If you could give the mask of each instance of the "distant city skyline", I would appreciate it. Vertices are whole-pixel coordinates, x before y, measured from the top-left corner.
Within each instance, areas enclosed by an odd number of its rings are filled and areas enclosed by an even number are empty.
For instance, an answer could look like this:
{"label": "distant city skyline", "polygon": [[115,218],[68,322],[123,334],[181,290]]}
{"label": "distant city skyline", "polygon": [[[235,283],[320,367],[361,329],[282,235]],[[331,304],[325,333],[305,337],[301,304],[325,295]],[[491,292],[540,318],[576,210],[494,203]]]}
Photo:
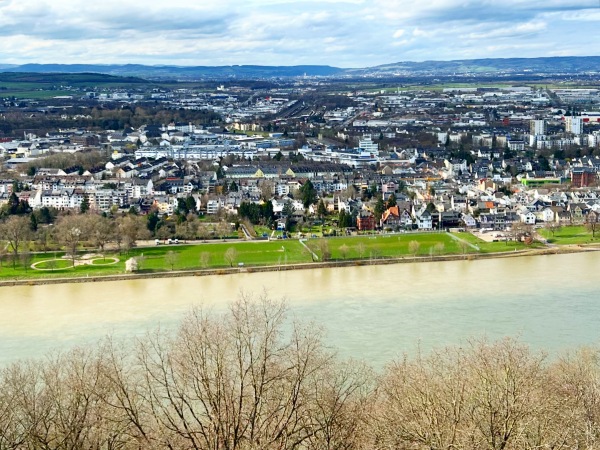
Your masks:
{"label": "distant city skyline", "polygon": [[443,60],[491,58],[600,55],[600,43],[595,39],[600,21],[600,2],[596,0],[550,0],[535,2],[529,0],[481,1],[469,0],[430,0],[426,2],[399,0],[248,0],[244,2],[230,0],[193,2],[189,0],[172,0],[168,2],[132,0],[121,1],[111,0],[89,3],[78,0],[0,0],[0,64],[65,63],[176,65],[296,65],[311,64],[344,67],[363,67],[405,61]]}

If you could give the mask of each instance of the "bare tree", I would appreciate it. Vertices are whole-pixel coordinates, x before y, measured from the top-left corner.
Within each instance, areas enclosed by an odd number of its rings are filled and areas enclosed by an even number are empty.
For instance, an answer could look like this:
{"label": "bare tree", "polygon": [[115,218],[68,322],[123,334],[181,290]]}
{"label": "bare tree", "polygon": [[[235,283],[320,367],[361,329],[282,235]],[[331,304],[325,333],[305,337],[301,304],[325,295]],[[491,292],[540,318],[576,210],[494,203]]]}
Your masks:
{"label": "bare tree", "polygon": [[527,347],[510,339],[506,339],[496,343],[478,342],[472,344],[469,353],[469,372],[472,379],[469,384],[467,393],[469,400],[468,414],[469,428],[474,448],[486,448],[492,450],[499,450],[507,448],[524,448],[523,442],[519,442],[528,431],[530,422],[539,412],[540,391],[543,387],[543,367],[544,355],[531,353]]}
{"label": "bare tree", "polygon": [[35,239],[43,252],[48,252],[49,248],[49,244],[51,236],[51,234],[47,227],[39,227],[35,235]]}
{"label": "bare tree", "polygon": [[[175,340],[169,340],[159,335],[150,338],[140,347],[139,360],[145,376],[142,389],[144,398],[161,428],[161,438],[176,448],[251,449],[346,448],[332,444],[342,442],[345,436],[353,436],[345,427],[357,426],[350,414],[360,401],[359,390],[360,383],[350,371],[331,378],[332,357],[322,346],[319,330],[296,326],[284,337],[282,331],[285,318],[285,306],[262,297],[258,303],[243,295],[226,316],[212,317],[202,310],[196,310],[183,324]],[[325,444],[327,438],[332,445]]]}
{"label": "bare tree", "polygon": [[468,253],[470,246],[468,242],[463,240],[459,240],[458,243],[459,248],[461,253],[464,255],[465,255]]}
{"label": "bare tree", "polygon": [[441,449],[464,448],[460,441],[468,408],[467,388],[468,380],[466,374],[467,362],[464,353],[459,349],[448,348],[425,357],[419,353],[413,361],[405,357],[402,361],[395,363],[388,368],[379,386],[379,398],[374,420],[378,440],[383,444],[380,448],[414,448]]}
{"label": "bare tree", "polygon": [[31,266],[32,260],[33,259],[31,251],[29,250],[30,244],[29,242],[26,242],[23,247],[24,247],[23,251],[21,253],[20,257],[21,263],[27,272]]}
{"label": "bare tree", "polygon": [[[110,427],[121,432],[120,436],[124,444],[130,441],[134,443],[134,448],[144,448],[155,449],[154,444],[160,440],[161,429],[152,413],[151,404],[144,396],[143,384],[145,383],[147,374],[143,370],[143,366],[138,363],[135,351],[115,342],[111,339],[107,339],[100,348],[100,374],[102,382],[108,389],[104,399],[110,413],[109,420]],[[120,446],[125,449],[130,447]]]}
{"label": "bare tree", "polygon": [[582,348],[575,352],[564,356],[550,368],[550,376],[546,382],[546,390],[552,394],[546,401],[549,407],[550,418],[554,421],[547,420],[548,424],[545,428],[546,436],[553,438],[551,442],[556,442],[566,448],[597,448],[600,444],[600,356],[596,348]]}
{"label": "bare tree", "polygon": [[223,239],[227,237],[231,234],[232,228],[229,222],[222,220],[217,224],[216,228],[216,232],[218,236],[222,239]]}
{"label": "bare tree", "polygon": [[261,193],[261,196],[263,200],[268,201],[273,197],[274,189],[274,185],[272,181],[266,179],[259,181],[259,189]]}
{"label": "bare tree", "polygon": [[562,228],[561,224],[555,221],[549,221],[544,224],[544,228],[554,237],[556,232],[560,231]]}
{"label": "bare tree", "polygon": [[12,420],[0,424],[0,429],[4,430],[4,439],[9,435],[12,442],[1,448],[45,448],[68,449],[91,448],[118,448],[122,438],[119,428],[110,426],[108,418],[113,416],[107,407],[105,386],[101,382],[97,355],[88,350],[76,350],[67,354],[55,356],[44,364],[20,363],[3,372],[3,380],[2,392],[7,392],[11,400]]}
{"label": "bare tree", "polygon": [[135,257],[137,265],[136,271],[137,270],[139,271],[143,270],[145,262],[146,262],[147,258],[142,254]]}
{"label": "bare tree", "polygon": [[419,251],[420,247],[420,243],[419,242],[415,240],[411,240],[408,245],[408,250],[411,255],[416,256]]}
{"label": "bare tree", "polygon": [[309,436],[307,448],[316,448],[332,450],[350,450],[368,448],[372,440],[372,430],[368,426],[368,417],[372,415],[373,395],[375,388],[374,378],[370,369],[359,363],[350,361],[338,364],[332,362],[330,367],[316,373],[310,383],[314,385],[315,399],[310,412],[315,431],[314,435]]}
{"label": "bare tree", "polygon": [[195,214],[190,213],[182,223],[176,226],[176,234],[184,239],[188,240],[192,240],[196,238],[198,234],[199,228],[199,223]]}
{"label": "bare tree", "polygon": [[312,262],[318,261],[318,257],[315,252],[312,245],[303,245],[302,248],[302,253],[305,255],[310,256]]}
{"label": "bare tree", "polygon": [[200,253],[200,257],[199,261],[202,268],[207,268],[209,265],[211,257],[211,253],[206,251]]}
{"label": "bare tree", "polygon": [[381,259],[383,255],[382,251],[381,249],[377,247],[372,247],[370,253],[370,258],[373,259]]}
{"label": "bare tree", "polygon": [[173,271],[176,264],[178,263],[179,259],[179,253],[171,250],[167,252],[166,253],[164,257],[165,262],[171,269]]}
{"label": "bare tree", "polygon": [[346,200],[355,198],[357,194],[356,188],[352,185],[349,185],[347,188],[340,193],[340,197],[342,200]]}
{"label": "bare tree", "polygon": [[71,256],[72,264],[75,265],[75,261],[77,256],[77,252],[79,245],[89,233],[88,228],[88,222],[86,216],[74,215],[61,216],[54,229],[56,237],[65,247],[67,253]]}
{"label": "bare tree", "polygon": [[49,260],[46,262],[46,266],[52,270],[50,271],[54,271],[57,267],[57,262],[56,255],[54,258]]}
{"label": "bare tree", "polygon": [[284,302],[243,295],[223,314],[195,308],[173,335],[157,330],[130,347],[108,339],[97,346],[46,357],[42,360],[15,363],[0,369],[0,449],[113,450],[147,449],[286,450],[312,449],[327,450],[431,450],[594,449],[600,447],[600,352],[594,348],[585,348],[548,363],[544,356],[509,338],[493,343],[478,341],[401,359],[387,366],[378,377],[367,367],[354,361],[339,362],[323,343],[320,329],[288,321]]}
{"label": "bare tree", "polygon": [[114,238],[115,233],[114,229],[114,225],[108,218],[98,215],[91,214],[87,215],[89,235],[91,241],[98,251],[104,254],[106,244]]}
{"label": "bare tree", "polygon": [[29,221],[27,217],[21,216],[10,216],[5,222],[0,224],[0,240],[5,240],[7,243],[7,248],[12,252],[13,265],[13,269],[16,268],[16,264],[18,260],[19,253],[27,242],[31,234]]}
{"label": "bare tree", "polygon": [[595,233],[600,229],[600,214],[595,212],[596,211],[590,211],[586,216],[585,221],[585,225],[587,230],[592,233],[592,239],[596,238],[595,237]]}
{"label": "bare tree", "polygon": [[338,250],[342,259],[346,259],[348,255],[350,249],[347,245],[343,244],[344,245],[340,246]]}
{"label": "bare tree", "polygon": [[150,234],[144,223],[144,219],[138,216],[129,214],[120,218],[119,218],[117,223],[118,227],[117,233],[121,236],[125,247],[128,252],[135,247],[138,240],[148,238]]}
{"label": "bare tree", "polygon": [[516,222],[511,225],[510,234],[512,239],[517,242],[524,241],[531,236],[533,229],[531,226],[522,222]]}
{"label": "bare tree", "polygon": [[0,242],[0,268],[4,267],[3,266],[4,261],[5,257],[6,257],[8,244],[3,242]]}
{"label": "bare tree", "polygon": [[200,238],[204,241],[210,237],[210,231],[209,226],[203,223],[200,223],[198,227],[197,234]]}
{"label": "bare tree", "polygon": [[226,263],[230,265],[230,267],[233,267],[234,263],[236,262],[238,257],[238,253],[236,249],[234,247],[230,247],[225,251],[224,255],[224,259]]}
{"label": "bare tree", "polygon": [[323,238],[318,241],[318,246],[321,256],[321,260],[323,261],[327,261],[331,259],[331,252],[329,247],[329,243],[327,239]]}
{"label": "bare tree", "polygon": [[445,244],[443,242],[439,242],[435,244],[433,248],[434,248],[434,252],[438,255],[442,255],[444,252],[445,248]]}
{"label": "bare tree", "polygon": [[30,393],[26,388],[33,372],[22,363],[9,366],[2,371],[2,377],[0,383],[0,448],[5,449],[17,449],[23,446],[27,441],[32,431],[32,427],[23,411],[22,405],[23,401]]}
{"label": "bare tree", "polygon": [[359,259],[363,259],[365,257],[366,251],[366,247],[364,243],[360,242],[356,245],[356,249],[358,254]]}

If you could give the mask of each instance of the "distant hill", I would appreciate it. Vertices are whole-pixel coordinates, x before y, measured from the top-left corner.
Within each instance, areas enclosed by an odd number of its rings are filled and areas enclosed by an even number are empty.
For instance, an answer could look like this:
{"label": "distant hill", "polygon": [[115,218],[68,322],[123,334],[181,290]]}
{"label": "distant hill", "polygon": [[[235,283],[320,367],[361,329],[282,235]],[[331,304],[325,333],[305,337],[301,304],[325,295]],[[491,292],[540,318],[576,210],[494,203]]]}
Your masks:
{"label": "distant hill", "polygon": [[552,57],[530,58],[504,58],[443,61],[401,62],[360,69],[349,69],[347,73],[388,73],[409,72],[417,74],[427,73],[445,75],[451,74],[512,72],[525,73],[529,72],[546,74],[600,72],[600,56],[590,56],[588,57]]}
{"label": "distant hill", "polygon": [[221,66],[151,66],[130,64],[126,65],[93,65],[81,64],[73,65],[51,64],[27,64],[3,69],[0,65],[0,71],[9,72],[58,73],[101,73],[119,76],[129,76],[156,79],[202,79],[209,78],[213,79],[240,78],[244,79],[253,78],[266,78],[312,76],[330,76],[341,73],[343,69],[327,66],[310,65],[292,66],[269,66],[247,65]]}
{"label": "distant hill", "polygon": [[560,57],[485,59],[416,62],[406,61],[372,67],[349,69],[345,69],[322,65],[276,66],[243,65],[223,66],[153,66],[130,64],[123,65],[53,64],[29,64],[17,66],[0,65],[0,72],[37,73],[50,74],[87,73],[96,73],[122,77],[170,80],[192,80],[211,79],[215,80],[280,78],[308,76],[313,77],[346,77],[372,75],[378,76],[409,75],[432,75],[518,73],[557,74],[571,73],[576,74],[600,72],[600,55],[586,57]]}
{"label": "distant hill", "polygon": [[9,83],[21,83],[66,84],[79,85],[83,84],[87,85],[98,84],[127,84],[148,83],[148,81],[137,77],[123,77],[100,73],[83,72],[79,73],[63,72],[64,73],[50,72],[49,73],[32,71],[28,72],[2,72],[0,69],[0,82]]}

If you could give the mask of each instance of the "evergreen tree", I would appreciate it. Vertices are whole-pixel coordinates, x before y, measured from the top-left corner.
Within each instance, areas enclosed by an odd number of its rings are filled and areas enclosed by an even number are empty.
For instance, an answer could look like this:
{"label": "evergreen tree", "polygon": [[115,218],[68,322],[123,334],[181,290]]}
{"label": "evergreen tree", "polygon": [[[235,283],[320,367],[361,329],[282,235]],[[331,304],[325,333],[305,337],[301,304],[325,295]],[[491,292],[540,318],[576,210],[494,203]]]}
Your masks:
{"label": "evergreen tree", "polygon": [[147,219],[147,225],[146,223],[147,228],[150,232],[154,234],[156,232],[158,224],[160,220],[160,219],[157,212],[153,211],[148,214]]}
{"label": "evergreen tree", "polygon": [[27,200],[20,200],[18,204],[17,210],[16,214],[22,215],[27,214],[29,214],[32,210]]}
{"label": "evergreen tree", "polygon": [[36,232],[38,228],[38,223],[35,214],[31,214],[30,217],[30,227],[31,231]]}
{"label": "evergreen tree", "polygon": [[308,180],[300,187],[299,191],[301,195],[301,198],[304,208],[308,208],[312,204],[314,204],[317,200],[317,192],[314,186],[310,180]]}
{"label": "evergreen tree", "polygon": [[19,207],[19,200],[14,190],[13,191],[8,198],[7,207],[7,211],[9,215],[16,215]]}
{"label": "evergreen tree", "polygon": [[53,217],[51,212],[49,208],[47,207],[42,207],[39,211],[39,218],[38,222],[40,223],[49,224],[53,222]]}
{"label": "evergreen tree", "polygon": [[84,214],[89,211],[90,207],[89,198],[87,194],[85,195],[84,195],[83,199],[80,205],[80,213]]}
{"label": "evergreen tree", "polygon": [[374,209],[374,214],[376,223],[379,223],[383,214],[385,210],[385,205],[381,196],[378,196]]}
{"label": "evergreen tree", "polygon": [[318,216],[322,219],[323,217],[327,215],[327,209],[324,203],[323,199],[321,199],[318,204],[317,208],[317,212]]}
{"label": "evergreen tree", "polygon": [[292,204],[289,200],[288,202],[286,202],[282,210],[282,215],[287,217],[291,217],[293,215],[294,209]]}
{"label": "evergreen tree", "polygon": [[397,202],[396,197],[394,193],[392,193],[388,199],[387,204],[388,209],[397,205]]}
{"label": "evergreen tree", "polygon": [[351,227],[352,225],[352,216],[343,209],[342,209],[339,214],[338,225],[340,228],[344,228]]}

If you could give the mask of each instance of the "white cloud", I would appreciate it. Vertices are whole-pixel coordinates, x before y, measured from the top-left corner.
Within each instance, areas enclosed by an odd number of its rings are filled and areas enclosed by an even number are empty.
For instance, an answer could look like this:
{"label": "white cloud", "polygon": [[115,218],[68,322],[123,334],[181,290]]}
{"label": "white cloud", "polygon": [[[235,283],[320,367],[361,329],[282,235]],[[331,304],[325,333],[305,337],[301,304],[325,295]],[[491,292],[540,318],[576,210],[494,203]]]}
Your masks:
{"label": "white cloud", "polygon": [[395,62],[404,60],[457,59],[468,57],[546,56],[552,54],[600,54],[600,44],[593,40],[600,17],[600,7],[595,0],[548,0],[535,4],[528,0],[431,0],[424,2],[401,0],[249,0],[242,2],[235,0],[170,0],[166,2],[155,0],[104,0],[96,3],[79,0],[0,0],[0,63],[46,62],[61,63],[110,63],[183,64],[266,64],[270,65],[327,64],[345,67],[357,67]]}

